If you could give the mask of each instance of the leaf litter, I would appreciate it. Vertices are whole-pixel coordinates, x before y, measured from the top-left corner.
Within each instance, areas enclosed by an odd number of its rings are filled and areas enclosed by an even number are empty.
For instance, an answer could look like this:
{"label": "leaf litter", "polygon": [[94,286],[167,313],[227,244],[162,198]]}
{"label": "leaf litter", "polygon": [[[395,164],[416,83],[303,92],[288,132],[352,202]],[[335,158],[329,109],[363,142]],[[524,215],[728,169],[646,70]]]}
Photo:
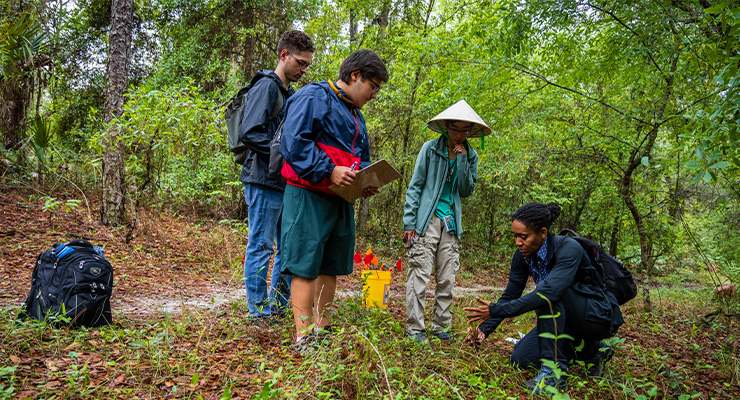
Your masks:
{"label": "leaf litter", "polygon": [[[233,399],[250,398],[263,391],[268,383],[289,392],[296,389],[290,375],[292,370],[306,371],[301,356],[286,349],[290,341],[290,321],[278,329],[264,330],[248,324],[240,265],[246,240],[226,226],[168,210],[139,210],[132,241],[125,243],[126,232],[101,225],[82,210],[43,212],[43,199],[30,200],[28,193],[0,192],[0,306],[4,308],[2,329],[5,340],[0,342],[0,371],[16,368],[12,374],[0,375],[0,385],[13,386],[15,398],[46,398],[53,395],[81,398],[129,397],[136,398],[162,398],[199,397],[219,400],[227,391]],[[610,363],[613,380],[633,376],[634,382],[625,381],[605,389],[585,389],[574,384],[568,393],[574,398],[593,395],[589,390],[622,398],[618,393],[648,393],[653,385],[664,396],[698,395],[704,398],[740,398],[737,377],[732,375],[732,367],[737,368],[736,319],[718,319],[707,326],[691,316],[681,304],[664,304],[664,313],[642,314],[635,300],[625,308],[626,321],[618,336],[624,340],[617,357],[624,361]],[[13,325],[14,308],[26,298],[35,257],[52,244],[82,237],[105,247],[106,256],[114,266],[113,327],[97,329],[54,329],[38,324]],[[458,282],[460,301],[472,303],[474,295],[495,299],[507,281],[505,271],[489,272],[481,270]],[[534,326],[533,319],[522,318],[505,323],[477,350],[487,358],[507,359],[512,347],[505,339]],[[402,325],[405,318],[405,277],[394,274],[390,290],[391,305],[386,312],[390,319]],[[336,362],[345,365],[359,364],[367,352],[364,342],[360,345],[343,344]],[[358,273],[338,281],[338,299],[350,299],[360,296]],[[355,398],[360,387],[346,379],[327,383],[345,398]],[[379,363],[373,359],[365,366],[373,374],[379,374]],[[513,377],[522,381],[531,377],[529,372],[514,372]],[[318,383],[323,379],[319,372],[309,372]],[[427,304],[433,299],[433,288],[428,288]],[[512,396],[527,395],[522,390],[513,389]],[[288,371],[282,375],[275,373],[282,367]]]}

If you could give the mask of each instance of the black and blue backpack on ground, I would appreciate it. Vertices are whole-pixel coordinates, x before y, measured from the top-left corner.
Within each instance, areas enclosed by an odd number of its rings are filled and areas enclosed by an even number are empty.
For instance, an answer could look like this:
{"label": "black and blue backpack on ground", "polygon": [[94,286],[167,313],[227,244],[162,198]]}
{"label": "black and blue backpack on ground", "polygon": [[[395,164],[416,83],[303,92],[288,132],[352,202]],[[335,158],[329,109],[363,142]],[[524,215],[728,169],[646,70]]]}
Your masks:
{"label": "black and blue backpack on ground", "polygon": [[64,244],[54,243],[53,247],[39,255],[33,271],[31,289],[19,315],[20,319],[31,318],[57,325],[89,326],[94,327],[110,324],[112,320],[110,301],[113,281],[113,268],[102,254],[102,250],[85,240],[79,239]]}
{"label": "black and blue backpack on ground", "polygon": [[607,290],[613,294],[621,306],[635,297],[637,293],[637,288],[631,272],[627,269],[621,261],[615,258],[602,249],[599,245],[587,238],[579,236],[575,231],[568,229],[562,229],[559,234],[561,237],[569,233],[573,235],[573,239],[577,241],[586,252],[591,262],[592,266],[600,273]]}

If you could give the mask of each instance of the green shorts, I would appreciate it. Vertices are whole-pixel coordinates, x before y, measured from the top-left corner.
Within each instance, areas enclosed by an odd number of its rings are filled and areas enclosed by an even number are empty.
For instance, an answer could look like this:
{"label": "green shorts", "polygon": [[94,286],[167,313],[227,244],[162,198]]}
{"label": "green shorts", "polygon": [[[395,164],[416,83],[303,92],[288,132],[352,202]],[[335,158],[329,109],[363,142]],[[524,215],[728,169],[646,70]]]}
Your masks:
{"label": "green shorts", "polygon": [[281,228],[281,273],[296,275],[309,279],[314,279],[321,275],[350,275],[353,269],[353,255],[355,243],[355,228],[353,204],[346,201],[340,197],[319,193],[288,184],[284,192]]}

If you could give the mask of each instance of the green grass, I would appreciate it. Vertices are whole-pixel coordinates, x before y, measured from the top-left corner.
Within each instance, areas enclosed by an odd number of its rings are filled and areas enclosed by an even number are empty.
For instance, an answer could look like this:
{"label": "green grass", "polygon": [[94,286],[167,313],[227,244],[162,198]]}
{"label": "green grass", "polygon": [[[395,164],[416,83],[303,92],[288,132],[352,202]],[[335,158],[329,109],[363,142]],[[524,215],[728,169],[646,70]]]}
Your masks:
{"label": "green grass", "polygon": [[[508,359],[512,345],[503,339],[528,331],[534,324],[533,315],[524,315],[504,323],[477,351],[461,341],[466,325],[461,308],[474,302],[473,297],[457,300],[453,323],[458,339],[448,346],[436,341],[422,346],[403,338],[405,312],[397,304],[388,310],[364,309],[358,295],[336,303],[332,324],[343,328],[334,337],[333,344],[303,358],[290,350],[292,325],[268,331],[248,326],[244,300],[211,309],[188,309],[181,315],[160,315],[147,320],[133,320],[117,314],[115,324],[105,328],[56,329],[39,322],[15,322],[15,307],[0,311],[0,330],[4,339],[0,344],[0,398],[100,398],[133,397],[304,399],[519,399],[532,397],[521,385],[535,373],[510,366]],[[650,314],[640,312],[636,303],[625,308],[627,323],[616,342],[617,352],[602,380],[581,377],[582,366],[571,367],[568,390],[554,398],[597,399],[722,398],[738,393],[735,333],[738,327],[737,320],[720,317],[706,324],[694,316],[704,305],[706,293],[694,289],[656,289],[661,304],[672,305]],[[699,378],[710,373],[723,377],[717,384],[727,390],[727,396]]]}

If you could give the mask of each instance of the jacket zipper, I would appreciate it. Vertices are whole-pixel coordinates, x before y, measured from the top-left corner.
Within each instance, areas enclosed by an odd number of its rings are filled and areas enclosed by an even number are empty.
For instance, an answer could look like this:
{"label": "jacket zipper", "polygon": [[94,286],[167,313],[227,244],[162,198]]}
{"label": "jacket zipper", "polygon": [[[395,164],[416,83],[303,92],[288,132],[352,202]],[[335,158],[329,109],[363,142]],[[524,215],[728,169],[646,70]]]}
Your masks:
{"label": "jacket zipper", "polygon": [[[428,225],[430,221],[432,215],[434,214],[435,208],[431,208],[430,211],[427,216],[424,224],[427,228],[428,230]],[[438,201],[444,186],[445,185],[440,185],[440,186],[437,193],[436,192],[434,204],[437,204]],[[436,152],[437,151],[433,152],[436,153]]]}
{"label": "jacket zipper", "polygon": [[351,113],[355,122],[356,126],[356,133],[353,139],[352,144],[352,151],[353,157],[356,157],[355,146],[355,141],[357,137],[359,134],[359,125],[355,114],[352,110]]}

